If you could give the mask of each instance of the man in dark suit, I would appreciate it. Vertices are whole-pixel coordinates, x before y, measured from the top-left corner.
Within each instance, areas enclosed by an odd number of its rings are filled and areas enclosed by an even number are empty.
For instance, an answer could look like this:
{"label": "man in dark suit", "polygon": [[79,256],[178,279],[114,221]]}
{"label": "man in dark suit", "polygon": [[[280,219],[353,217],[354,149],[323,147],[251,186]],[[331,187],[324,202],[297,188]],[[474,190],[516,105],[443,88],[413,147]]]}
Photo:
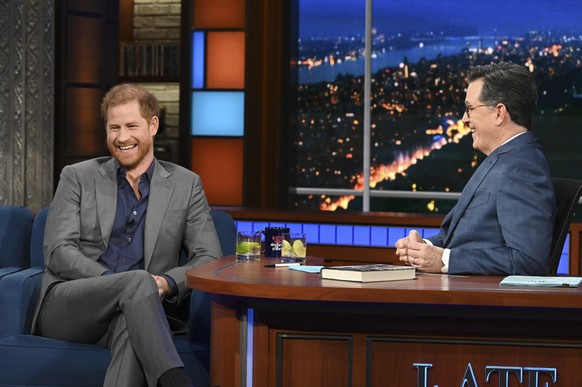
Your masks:
{"label": "man in dark suit", "polygon": [[[136,85],[124,84],[112,88],[103,99],[102,114],[106,124],[107,145],[112,157],[103,157],[67,166],[63,170],[47,219],[44,243],[46,269],[43,278],[40,300],[35,317],[36,334],[62,340],[103,345],[112,350],[112,360],[105,378],[105,386],[180,386],[192,385],[183,371],[183,364],[174,346],[163,306],[164,302],[178,304],[187,299],[189,291],[185,285],[185,272],[190,268],[219,258],[222,253],[199,176],[177,165],[154,159],[153,141],[159,126],[159,101],[150,93]],[[187,263],[180,267],[179,258],[182,247],[187,251]]]}
{"label": "man in dark suit", "polygon": [[508,63],[474,67],[469,73],[463,122],[471,130],[474,148],[488,156],[478,168],[463,190],[460,199],[444,220],[438,234],[424,240],[415,229],[395,244],[400,261],[426,272],[462,273],[492,275],[520,274],[525,275],[544,275],[549,263],[553,229],[557,210],[554,191],[549,167],[543,153],[532,132],[532,122],[537,103],[537,91],[532,74],[525,66]]}

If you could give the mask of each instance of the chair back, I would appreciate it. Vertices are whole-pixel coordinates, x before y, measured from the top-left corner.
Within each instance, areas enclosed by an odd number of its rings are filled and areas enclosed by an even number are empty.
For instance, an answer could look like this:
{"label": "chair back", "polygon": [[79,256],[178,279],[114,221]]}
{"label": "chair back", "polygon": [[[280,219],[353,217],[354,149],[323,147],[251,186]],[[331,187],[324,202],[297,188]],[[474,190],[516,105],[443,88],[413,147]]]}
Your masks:
{"label": "chair back", "polygon": [[34,219],[32,227],[32,232],[30,242],[30,261],[31,267],[44,268],[45,264],[44,259],[44,252],[43,247],[45,226],[48,213],[49,207],[43,207],[37,214]]}
{"label": "chair back", "polygon": [[228,213],[221,210],[211,209],[211,214],[218,236],[223,255],[226,256],[235,254],[236,234],[236,226],[232,216]]}
{"label": "chair back", "polygon": [[31,211],[25,207],[15,206],[0,206],[0,268],[4,268],[11,267],[24,269],[30,267],[30,238],[33,221],[33,215]]}
{"label": "chair back", "polygon": [[579,200],[582,194],[582,181],[578,180],[561,178],[553,178],[554,187],[556,196],[557,214],[551,248],[550,262],[548,267],[547,274],[552,275],[556,274],[567,234]]}

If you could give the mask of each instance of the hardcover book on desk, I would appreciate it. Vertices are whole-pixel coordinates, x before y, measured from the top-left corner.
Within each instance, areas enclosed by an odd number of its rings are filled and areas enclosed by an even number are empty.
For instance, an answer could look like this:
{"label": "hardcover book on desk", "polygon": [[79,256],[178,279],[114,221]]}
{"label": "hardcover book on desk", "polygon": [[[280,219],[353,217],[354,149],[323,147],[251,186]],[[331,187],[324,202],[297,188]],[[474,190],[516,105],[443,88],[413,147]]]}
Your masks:
{"label": "hardcover book on desk", "polygon": [[372,264],[368,265],[358,265],[346,266],[326,267],[322,268],[320,274],[322,279],[328,279],[348,281],[359,282],[374,282],[416,279],[416,268],[409,266],[401,266],[385,264]]}

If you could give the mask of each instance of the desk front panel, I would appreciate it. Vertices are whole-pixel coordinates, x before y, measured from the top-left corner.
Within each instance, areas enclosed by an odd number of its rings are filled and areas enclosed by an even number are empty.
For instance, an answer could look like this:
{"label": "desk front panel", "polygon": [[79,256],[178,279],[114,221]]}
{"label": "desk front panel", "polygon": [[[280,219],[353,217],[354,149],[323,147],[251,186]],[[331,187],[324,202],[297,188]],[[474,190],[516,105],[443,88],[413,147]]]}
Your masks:
{"label": "desk front panel", "polygon": [[429,387],[436,386],[547,386],[578,386],[582,376],[582,336],[579,331],[581,319],[569,310],[550,317],[525,311],[500,311],[493,308],[415,306],[395,304],[354,306],[346,303],[329,304],[284,302],[282,306],[259,300],[243,300],[240,305],[241,310],[252,308],[254,314],[253,371],[254,386],[400,386]]}
{"label": "desk front panel", "polygon": [[456,340],[421,338],[407,338],[388,336],[342,335],[328,335],[320,333],[303,333],[273,332],[273,349],[276,354],[269,364],[275,370],[267,385],[278,386],[404,386],[480,386],[577,386],[580,379],[580,346],[567,348],[549,345],[530,345],[512,341],[496,342],[473,340]]}

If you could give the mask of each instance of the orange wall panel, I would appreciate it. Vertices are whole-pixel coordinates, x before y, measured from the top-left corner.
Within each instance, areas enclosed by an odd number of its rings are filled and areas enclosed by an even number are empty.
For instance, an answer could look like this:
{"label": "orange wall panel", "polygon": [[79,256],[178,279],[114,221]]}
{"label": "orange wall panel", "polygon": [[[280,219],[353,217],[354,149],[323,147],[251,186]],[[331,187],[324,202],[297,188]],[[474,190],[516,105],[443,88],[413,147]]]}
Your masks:
{"label": "orange wall panel", "polygon": [[244,89],[245,60],[245,32],[209,32],[207,39],[207,89]]}
{"label": "orange wall panel", "polygon": [[196,29],[211,28],[244,28],[245,24],[245,0],[193,0],[193,26]]}
{"label": "orange wall panel", "polygon": [[196,137],[192,139],[192,170],[196,173],[201,176],[204,189],[210,205],[242,205],[243,187],[243,139],[223,139]]}

